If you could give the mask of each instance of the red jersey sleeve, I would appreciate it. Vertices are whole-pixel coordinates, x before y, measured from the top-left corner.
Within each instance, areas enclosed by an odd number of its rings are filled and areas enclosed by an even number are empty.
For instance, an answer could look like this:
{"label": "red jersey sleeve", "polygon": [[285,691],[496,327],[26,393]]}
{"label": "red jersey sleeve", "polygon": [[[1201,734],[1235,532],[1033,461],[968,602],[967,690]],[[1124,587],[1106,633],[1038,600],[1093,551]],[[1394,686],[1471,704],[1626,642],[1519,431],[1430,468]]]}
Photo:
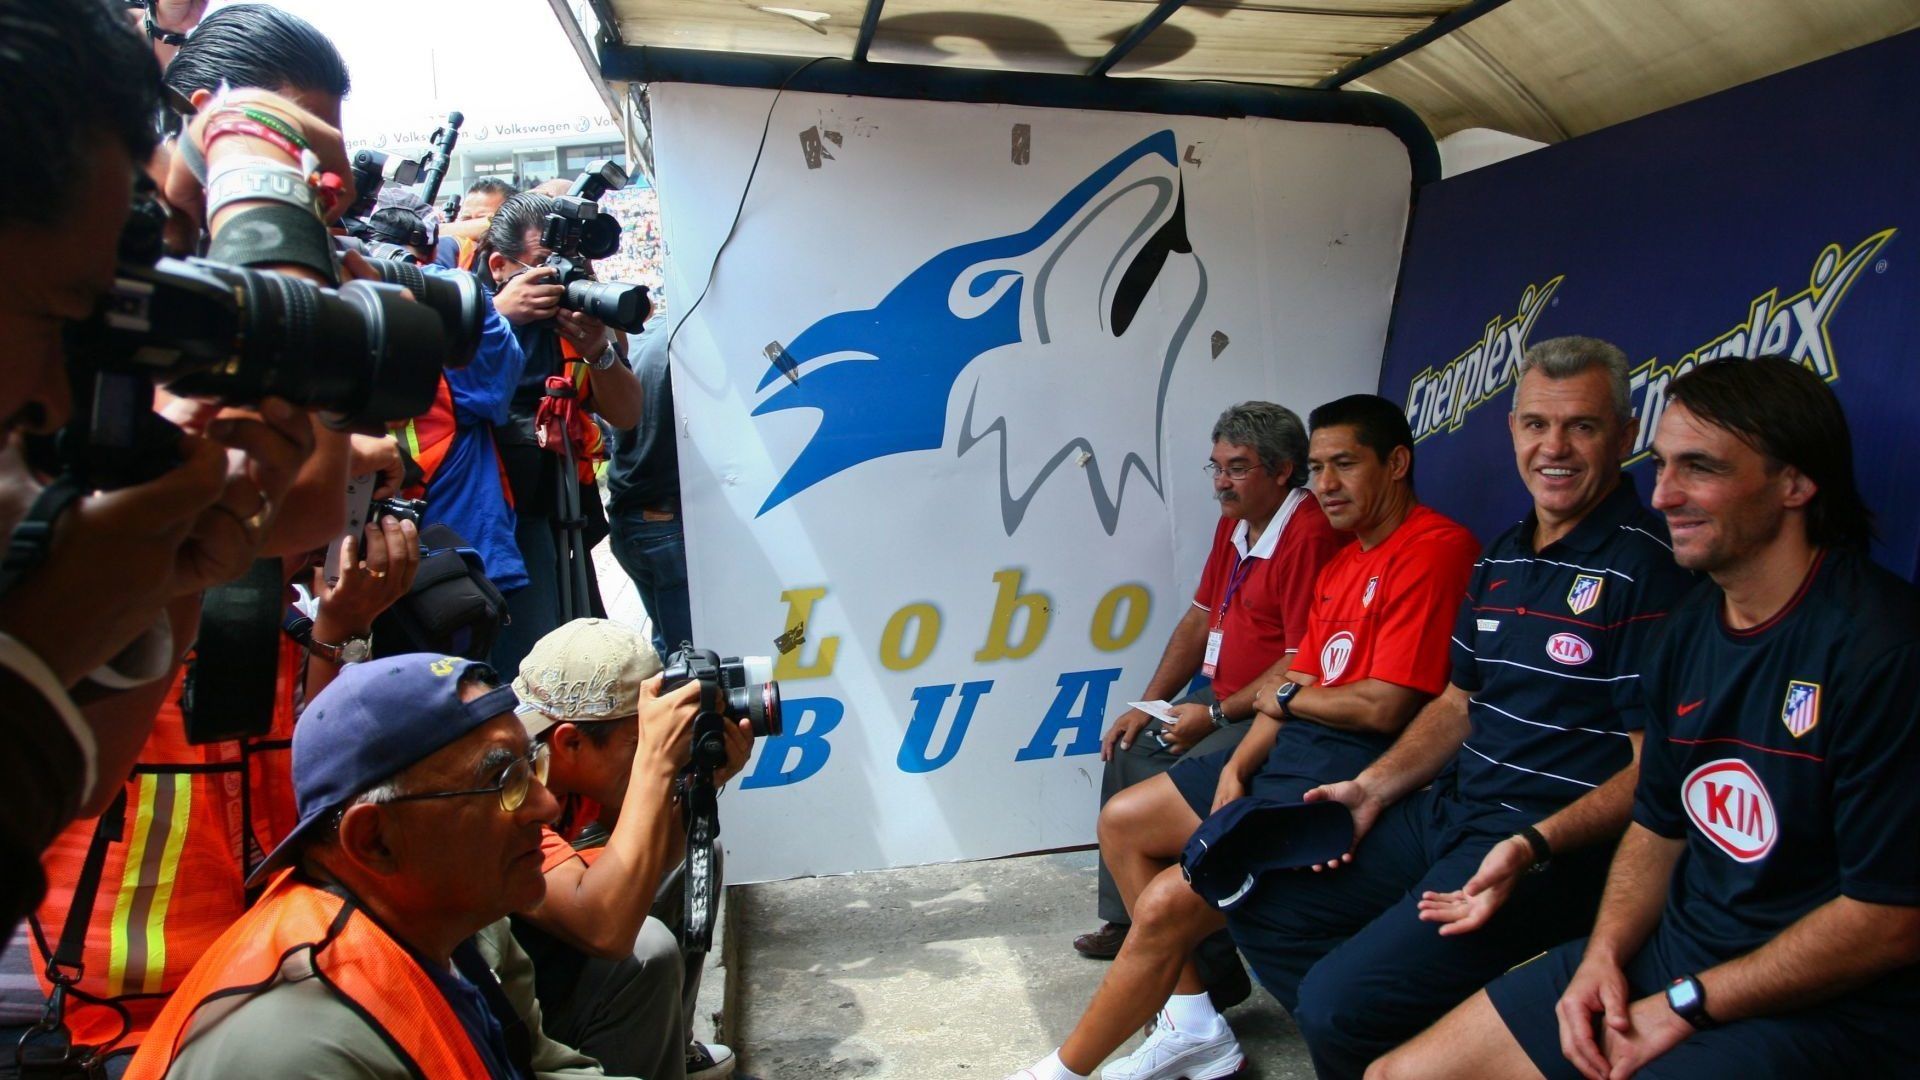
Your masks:
{"label": "red jersey sleeve", "polygon": [[1394,596],[1382,612],[1371,654],[1372,663],[1366,676],[1431,694],[1439,694],[1448,684],[1451,666],[1451,634],[1480,546],[1477,540],[1464,528],[1450,522],[1411,543],[1396,562]]}
{"label": "red jersey sleeve", "polygon": [[1313,608],[1320,572],[1350,538],[1332,528],[1314,500],[1299,505],[1281,540],[1276,556],[1279,585],[1278,591],[1286,650],[1301,650]]}

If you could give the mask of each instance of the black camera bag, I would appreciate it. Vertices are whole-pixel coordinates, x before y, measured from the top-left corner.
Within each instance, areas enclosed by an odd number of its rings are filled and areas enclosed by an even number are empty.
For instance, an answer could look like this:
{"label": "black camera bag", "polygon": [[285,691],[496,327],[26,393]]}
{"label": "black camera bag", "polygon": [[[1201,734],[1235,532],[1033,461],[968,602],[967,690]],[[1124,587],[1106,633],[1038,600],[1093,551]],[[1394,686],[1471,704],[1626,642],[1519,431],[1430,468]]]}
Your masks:
{"label": "black camera bag", "polygon": [[373,635],[377,657],[412,652],[435,652],[478,660],[486,660],[508,616],[505,598],[485,574],[481,557],[455,531],[441,523],[423,529],[419,539],[424,552],[410,592],[374,621]]}

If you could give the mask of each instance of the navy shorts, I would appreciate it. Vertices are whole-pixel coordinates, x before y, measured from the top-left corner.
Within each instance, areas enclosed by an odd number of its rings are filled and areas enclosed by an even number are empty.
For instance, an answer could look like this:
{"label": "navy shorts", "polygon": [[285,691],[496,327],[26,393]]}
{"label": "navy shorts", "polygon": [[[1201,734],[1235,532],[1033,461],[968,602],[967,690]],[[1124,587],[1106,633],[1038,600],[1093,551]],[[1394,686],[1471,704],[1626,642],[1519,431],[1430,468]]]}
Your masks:
{"label": "navy shorts", "polygon": [[[1739,1020],[1696,1033],[1636,1073],[1636,1077],[1696,1080],[1749,1080],[1756,1077],[1879,1076],[1911,1075],[1913,1052],[1905,1030],[1912,1024],[1913,1009],[1853,995],[1795,1012]],[[1585,938],[1563,944],[1516,968],[1486,987],[1490,999],[1509,1031],[1548,1080],[1579,1080],[1580,1074],[1561,1052],[1555,1006],[1585,954]],[[1660,932],[1625,968],[1633,999],[1664,991],[1673,979],[1708,965],[1683,965],[1660,959],[1672,950],[1661,947]]]}
{"label": "navy shorts", "polygon": [[[1231,749],[1193,757],[1184,757],[1173,765],[1166,774],[1195,814],[1203,821],[1210,816],[1220,776],[1235,751]],[[1276,774],[1268,767],[1263,767],[1248,785],[1246,794],[1286,800],[1297,800],[1307,791],[1324,782],[1292,775]]]}

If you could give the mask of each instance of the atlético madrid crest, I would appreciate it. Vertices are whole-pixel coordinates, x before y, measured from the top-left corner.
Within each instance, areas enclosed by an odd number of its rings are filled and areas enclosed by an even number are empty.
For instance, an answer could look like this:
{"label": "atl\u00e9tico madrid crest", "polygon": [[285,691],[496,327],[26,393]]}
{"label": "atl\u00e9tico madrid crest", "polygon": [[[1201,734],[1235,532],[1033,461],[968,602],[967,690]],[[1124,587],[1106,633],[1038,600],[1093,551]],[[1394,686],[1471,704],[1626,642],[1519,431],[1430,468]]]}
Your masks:
{"label": "atl\u00e9tico madrid crest", "polygon": [[1567,601],[1570,609],[1575,615],[1582,614],[1591,609],[1598,603],[1604,582],[1600,575],[1586,574],[1582,573],[1576,576],[1568,594]]}
{"label": "atl\u00e9tico madrid crest", "polygon": [[1819,722],[1820,687],[1819,683],[1791,680],[1788,685],[1782,712],[1782,721],[1792,736],[1797,739],[1813,729]]}

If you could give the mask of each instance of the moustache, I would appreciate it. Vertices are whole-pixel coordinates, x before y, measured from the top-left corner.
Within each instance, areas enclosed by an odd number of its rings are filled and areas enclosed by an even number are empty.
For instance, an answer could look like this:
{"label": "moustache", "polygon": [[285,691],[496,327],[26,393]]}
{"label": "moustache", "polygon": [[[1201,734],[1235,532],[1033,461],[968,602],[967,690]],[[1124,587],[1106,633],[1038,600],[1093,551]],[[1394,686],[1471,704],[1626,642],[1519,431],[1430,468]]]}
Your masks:
{"label": "moustache", "polygon": [[1213,496],[1217,502],[1224,503],[1239,501],[1239,496],[1231,488],[1223,491],[1216,491]]}

